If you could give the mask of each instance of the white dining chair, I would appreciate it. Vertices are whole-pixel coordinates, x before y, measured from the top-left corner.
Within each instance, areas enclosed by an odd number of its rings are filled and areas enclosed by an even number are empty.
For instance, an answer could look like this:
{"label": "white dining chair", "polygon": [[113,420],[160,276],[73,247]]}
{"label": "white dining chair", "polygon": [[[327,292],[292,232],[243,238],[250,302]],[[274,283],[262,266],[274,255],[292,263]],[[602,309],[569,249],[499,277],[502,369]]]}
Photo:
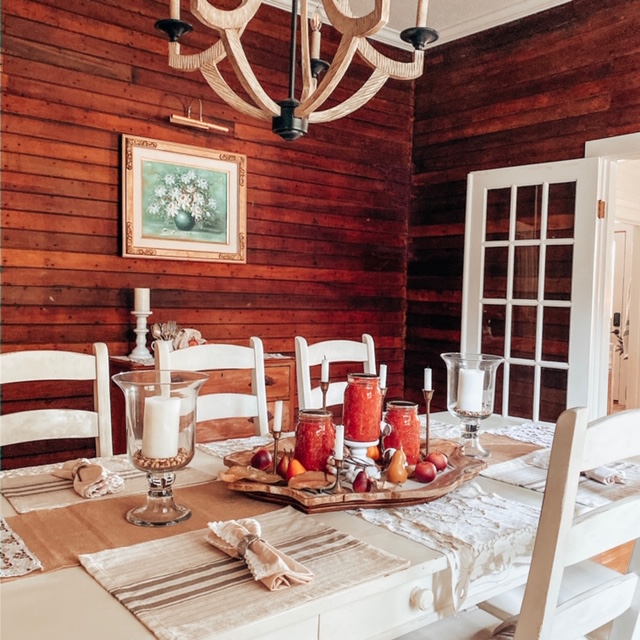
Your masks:
{"label": "white dining chair", "polygon": [[94,343],[90,354],[61,350],[31,350],[11,352],[0,354],[0,383],[3,387],[7,384],[52,381],[93,381],[93,411],[68,408],[37,409],[20,411],[0,416],[0,446],[26,442],[67,438],[96,438],[96,456],[113,456],[111,413],[109,357],[107,345],[103,343]]}
{"label": "white dining chair", "polygon": [[[586,638],[607,638],[611,640],[640,640],[640,542],[640,497],[637,493],[590,510],[576,509],[576,494],[584,472],[640,455],[640,410],[630,410],[605,417],[588,423],[586,408],[565,410],[558,419],[550,457],[546,486],[527,584],[480,604],[478,608],[437,622],[401,637],[413,640],[484,640],[490,638],[522,640],[570,640]],[[633,544],[632,556],[626,574],[606,567],[590,558],[627,543]],[[496,627],[497,620],[504,621]]]}
{"label": "white dining chair", "polygon": [[[296,377],[297,381],[298,403],[299,410],[322,408],[322,393],[319,385],[312,388],[311,367],[320,365],[325,357],[329,363],[346,362],[361,363],[364,373],[375,374],[376,368],[375,347],[373,338],[368,334],[362,334],[362,341],[336,339],[318,342],[310,345],[304,337],[295,336]],[[335,380],[330,382],[326,397],[326,403],[328,407],[342,404],[345,389],[347,385],[346,380]]]}
{"label": "white dining chair", "polygon": [[180,370],[205,372],[221,370],[246,370],[251,372],[251,384],[246,391],[231,390],[208,392],[206,385],[198,396],[197,407],[197,421],[202,422],[227,418],[247,418],[253,421],[255,435],[265,435],[269,433],[269,422],[267,405],[263,342],[259,337],[251,337],[249,346],[211,343],[173,350],[168,341],[155,341],[154,346],[156,370]]}

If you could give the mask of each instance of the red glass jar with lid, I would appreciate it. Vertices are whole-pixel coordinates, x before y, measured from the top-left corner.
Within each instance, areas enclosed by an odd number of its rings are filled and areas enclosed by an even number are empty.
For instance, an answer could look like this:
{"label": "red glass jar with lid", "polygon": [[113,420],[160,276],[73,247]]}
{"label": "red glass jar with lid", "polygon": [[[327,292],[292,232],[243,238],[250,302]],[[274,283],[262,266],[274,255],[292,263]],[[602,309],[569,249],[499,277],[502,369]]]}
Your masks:
{"label": "red glass jar with lid", "polygon": [[398,449],[402,448],[406,456],[407,463],[411,465],[417,464],[420,456],[421,430],[418,412],[418,404],[406,401],[389,401],[386,406],[384,421],[391,431],[383,437],[383,445],[385,449],[393,448]]}
{"label": "red glass jar with lid", "polygon": [[294,456],[307,471],[325,471],[328,458],[333,455],[335,443],[335,430],[331,412],[324,410],[317,410],[300,410],[296,427],[296,432]]}
{"label": "red glass jar with lid", "polygon": [[344,436],[345,440],[353,442],[374,444],[378,442],[380,437],[380,425],[382,409],[382,394],[379,384],[379,378],[376,374],[354,373],[348,374],[347,385],[344,395],[343,410]]}

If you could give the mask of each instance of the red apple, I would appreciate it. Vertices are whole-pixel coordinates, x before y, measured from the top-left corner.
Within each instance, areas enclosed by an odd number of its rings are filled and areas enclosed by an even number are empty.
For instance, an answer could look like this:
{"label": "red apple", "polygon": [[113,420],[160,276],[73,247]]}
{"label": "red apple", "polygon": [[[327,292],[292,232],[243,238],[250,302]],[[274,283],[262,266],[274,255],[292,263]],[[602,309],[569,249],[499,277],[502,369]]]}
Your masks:
{"label": "red apple", "polygon": [[419,482],[426,483],[430,483],[435,479],[437,475],[437,471],[436,467],[432,462],[426,461],[422,461],[417,463],[414,472],[414,478]]}
{"label": "red apple", "polygon": [[434,464],[434,465],[438,471],[444,471],[447,467],[448,461],[448,457],[443,453],[436,450],[431,452],[427,455],[426,460]]}
{"label": "red apple", "polygon": [[271,454],[268,450],[262,448],[256,451],[253,455],[250,461],[250,465],[253,467],[264,471],[268,469],[272,466],[273,462]]}
{"label": "red apple", "polygon": [[362,470],[356,476],[352,484],[353,491],[357,493],[361,493],[370,492],[372,484],[370,479],[367,474],[366,471]]}

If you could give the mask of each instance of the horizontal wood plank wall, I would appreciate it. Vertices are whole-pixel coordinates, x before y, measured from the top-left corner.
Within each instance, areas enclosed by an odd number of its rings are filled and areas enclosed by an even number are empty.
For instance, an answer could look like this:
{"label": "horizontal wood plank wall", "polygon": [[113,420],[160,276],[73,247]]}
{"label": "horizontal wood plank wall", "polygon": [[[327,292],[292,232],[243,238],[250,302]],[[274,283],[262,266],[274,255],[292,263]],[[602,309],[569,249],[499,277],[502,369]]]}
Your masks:
{"label": "horizontal wood plank wall", "polygon": [[[166,37],[153,28],[156,19],[168,17],[168,2],[145,0],[124,5],[116,0],[15,0],[2,6],[3,43],[2,192],[2,350],[62,348],[88,352],[93,341],[106,341],[112,354],[128,354],[134,346],[133,287],[151,288],[152,322],[174,320],[183,327],[196,327],[207,340],[246,344],[252,334],[262,337],[267,352],[293,353],[295,334],[312,341],[338,337],[359,339],[364,331],[374,335],[379,361],[389,364],[390,396],[403,395],[407,223],[411,183],[412,82],[390,81],[374,100],[347,119],[310,126],[308,137],[288,144],[270,132],[270,124],[241,116],[216,97],[199,73],[181,73],[168,67]],[[120,141],[123,133],[247,155],[248,245],[246,265],[121,257]],[[276,99],[286,98],[289,13],[263,5],[242,40],[257,45],[248,55]],[[170,125],[169,114],[181,114],[193,99],[192,114],[198,117],[201,99],[204,119],[230,127],[228,135]],[[195,32],[184,37],[183,54],[203,50],[216,40],[188,11],[188,1],[182,1],[183,18],[194,22]],[[337,94],[342,99],[359,87],[369,70],[360,64]],[[340,38],[327,26],[323,30],[323,51],[331,59]]]}
{"label": "horizontal wood plank wall", "polygon": [[414,167],[408,274],[406,360],[405,380],[407,397],[421,400],[422,367],[433,366],[435,391],[432,408],[446,410],[446,372],[439,353],[459,350],[461,314],[466,177],[471,171],[584,157],[584,146],[586,141],[640,131],[640,0],[574,0],[569,3],[465,39],[434,48],[428,56],[424,75],[417,82],[413,157]]}

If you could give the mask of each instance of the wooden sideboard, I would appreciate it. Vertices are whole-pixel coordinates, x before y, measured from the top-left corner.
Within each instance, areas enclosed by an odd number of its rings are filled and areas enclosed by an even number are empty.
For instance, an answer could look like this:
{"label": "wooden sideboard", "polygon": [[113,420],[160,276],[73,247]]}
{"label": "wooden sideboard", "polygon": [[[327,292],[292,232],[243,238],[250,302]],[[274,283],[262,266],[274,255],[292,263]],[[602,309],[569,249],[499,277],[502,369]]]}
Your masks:
{"label": "wooden sideboard", "polygon": [[[282,427],[284,431],[292,431],[295,427],[294,415],[296,402],[295,358],[291,357],[271,356],[267,354],[265,358],[265,372],[269,418],[273,416],[275,400],[283,400],[283,422]],[[224,419],[198,423],[196,437],[198,442],[207,442],[234,437],[246,437],[254,434],[254,428],[252,419]],[[241,392],[251,388],[250,372],[234,370],[207,371],[210,377],[201,390],[202,394],[224,390]],[[111,394],[113,439],[114,453],[126,453],[126,437],[124,395],[120,389],[112,382]],[[111,375],[126,371],[153,369],[153,363],[134,361],[125,356],[112,356],[110,360],[111,366]]]}

